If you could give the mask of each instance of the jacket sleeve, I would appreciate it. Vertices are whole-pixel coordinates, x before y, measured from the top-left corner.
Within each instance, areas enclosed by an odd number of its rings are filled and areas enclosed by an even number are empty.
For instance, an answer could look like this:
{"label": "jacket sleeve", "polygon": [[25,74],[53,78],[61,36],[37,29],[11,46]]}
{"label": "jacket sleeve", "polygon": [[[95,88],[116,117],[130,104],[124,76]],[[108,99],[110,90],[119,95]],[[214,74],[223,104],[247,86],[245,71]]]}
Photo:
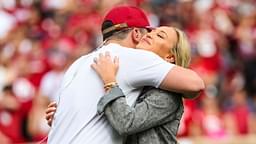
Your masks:
{"label": "jacket sleeve", "polygon": [[[135,107],[130,107],[126,102],[126,98],[123,96],[121,97],[119,92],[119,97],[115,97],[116,99],[109,101],[104,109],[104,113],[111,125],[117,130],[120,135],[128,135],[143,131],[150,128],[160,125],[173,119],[177,116],[175,112],[182,103],[181,98],[178,94],[154,88],[144,93],[141,97],[145,97],[140,103],[136,103]],[[114,98],[115,94],[108,93]]]}

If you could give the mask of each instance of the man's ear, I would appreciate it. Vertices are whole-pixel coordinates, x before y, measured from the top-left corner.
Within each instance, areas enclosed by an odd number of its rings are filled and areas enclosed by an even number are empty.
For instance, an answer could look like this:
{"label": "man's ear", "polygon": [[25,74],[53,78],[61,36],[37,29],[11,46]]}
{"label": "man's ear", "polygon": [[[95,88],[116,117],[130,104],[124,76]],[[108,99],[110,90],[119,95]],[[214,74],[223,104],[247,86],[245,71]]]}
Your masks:
{"label": "man's ear", "polygon": [[175,64],[175,56],[170,54],[166,55],[164,59],[168,62],[171,63]]}
{"label": "man's ear", "polygon": [[132,31],[132,40],[136,43],[138,43],[140,40],[142,36],[142,35],[138,28],[134,28]]}

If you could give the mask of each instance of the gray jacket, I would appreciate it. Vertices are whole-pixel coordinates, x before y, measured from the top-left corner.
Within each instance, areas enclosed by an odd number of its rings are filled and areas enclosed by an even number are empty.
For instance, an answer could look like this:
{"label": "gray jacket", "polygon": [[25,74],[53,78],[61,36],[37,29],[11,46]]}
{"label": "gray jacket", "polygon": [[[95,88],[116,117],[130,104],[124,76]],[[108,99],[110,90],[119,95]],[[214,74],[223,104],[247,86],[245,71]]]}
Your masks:
{"label": "gray jacket", "polygon": [[119,134],[125,137],[125,142],[123,143],[130,144],[177,144],[176,136],[182,115],[184,111],[182,100],[182,96],[179,94],[158,89],[150,87],[147,87],[137,100],[134,108],[127,105],[125,97],[120,88],[114,87],[109,93],[102,97],[98,104],[98,112],[102,112],[104,109],[104,113],[111,125],[117,130]]}

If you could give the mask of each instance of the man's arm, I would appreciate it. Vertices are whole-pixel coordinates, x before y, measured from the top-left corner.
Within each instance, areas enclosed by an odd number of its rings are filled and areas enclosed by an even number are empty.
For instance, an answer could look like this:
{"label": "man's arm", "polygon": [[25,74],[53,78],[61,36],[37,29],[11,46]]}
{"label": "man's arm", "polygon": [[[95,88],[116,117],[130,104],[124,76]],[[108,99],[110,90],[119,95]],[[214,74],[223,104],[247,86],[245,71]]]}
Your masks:
{"label": "man's arm", "polygon": [[203,80],[199,77],[197,73],[193,71],[192,70],[177,66],[174,66],[168,73],[165,77],[160,86],[160,88],[167,90],[176,92],[181,93],[183,93],[185,98],[195,98],[205,87]]}
{"label": "man's arm", "polygon": [[[134,108],[130,107],[126,102],[126,98],[119,93],[118,95],[116,92],[111,92],[107,95],[102,97],[102,98],[98,104],[98,109],[104,110],[104,113],[111,125],[117,130],[120,135],[128,135],[143,131],[150,128],[160,125],[174,119],[177,115],[181,115],[183,113],[183,109],[177,113],[177,109],[182,106],[182,100],[178,94],[165,91],[158,89],[154,88],[146,92],[142,97],[145,96],[146,98],[142,100],[142,102],[136,104]],[[118,86],[116,89],[122,90]]]}

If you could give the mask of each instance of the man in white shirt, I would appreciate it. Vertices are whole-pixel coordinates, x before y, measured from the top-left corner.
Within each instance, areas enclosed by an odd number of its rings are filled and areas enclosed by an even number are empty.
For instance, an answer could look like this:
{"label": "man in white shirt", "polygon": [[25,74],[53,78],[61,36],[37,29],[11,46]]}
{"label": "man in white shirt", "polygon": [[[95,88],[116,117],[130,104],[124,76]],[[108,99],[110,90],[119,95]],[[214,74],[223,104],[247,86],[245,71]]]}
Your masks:
{"label": "man in white shirt", "polygon": [[104,94],[103,84],[101,80],[91,67],[94,59],[96,57],[101,53],[108,51],[113,55],[119,56],[120,67],[117,76],[117,81],[127,98],[128,105],[133,105],[139,94],[143,86],[153,86],[172,91],[183,93],[192,97],[196,96],[204,87],[203,81],[201,79],[196,73],[188,69],[185,69],[166,62],[152,52],[141,50],[133,49],[136,45],[144,33],[143,30],[149,26],[147,18],[143,11],[138,8],[129,6],[120,6],[112,9],[105,17],[102,27],[103,39],[105,40],[105,44],[98,50],[87,55],[83,56],[74,62],[67,71],[64,77],[59,93],[58,109],[55,114],[52,129],[49,134],[48,143],[53,144],[61,143],[62,144],[98,144],[102,143],[107,144],[122,144],[122,138],[110,125],[104,116],[97,114],[97,104],[99,100]]}

